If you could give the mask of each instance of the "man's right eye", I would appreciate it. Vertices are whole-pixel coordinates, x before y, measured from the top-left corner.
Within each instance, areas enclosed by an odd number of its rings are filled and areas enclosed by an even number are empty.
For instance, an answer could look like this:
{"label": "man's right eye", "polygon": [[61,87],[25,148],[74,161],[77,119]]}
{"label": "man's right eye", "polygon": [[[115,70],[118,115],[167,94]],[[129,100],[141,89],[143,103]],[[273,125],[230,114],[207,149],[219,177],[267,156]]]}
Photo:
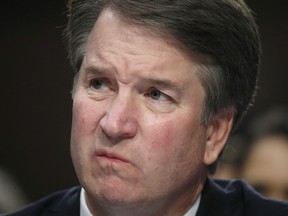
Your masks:
{"label": "man's right eye", "polygon": [[99,90],[97,89],[101,89],[107,87],[107,86],[103,80],[95,79],[90,81],[90,86],[93,88]]}

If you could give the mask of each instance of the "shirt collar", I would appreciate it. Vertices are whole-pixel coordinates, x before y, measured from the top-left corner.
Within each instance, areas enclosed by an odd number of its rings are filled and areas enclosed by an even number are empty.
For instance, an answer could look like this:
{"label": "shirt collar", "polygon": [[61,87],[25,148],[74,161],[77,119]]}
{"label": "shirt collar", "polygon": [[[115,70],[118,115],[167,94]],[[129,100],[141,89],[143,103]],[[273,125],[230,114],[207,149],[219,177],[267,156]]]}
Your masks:
{"label": "shirt collar", "polygon": [[197,210],[198,210],[201,198],[201,193],[196,200],[193,205],[184,215],[185,216],[196,216]]}
{"label": "shirt collar", "polygon": [[80,197],[80,216],[93,216],[90,211],[87,205],[85,197],[85,191],[82,187]]}
{"label": "shirt collar", "polygon": [[[88,207],[86,201],[85,196],[85,192],[83,188],[81,189],[80,200],[80,216],[93,216]],[[193,206],[182,216],[196,216],[196,213],[198,209],[200,203],[201,195],[199,195],[197,199],[194,203]]]}

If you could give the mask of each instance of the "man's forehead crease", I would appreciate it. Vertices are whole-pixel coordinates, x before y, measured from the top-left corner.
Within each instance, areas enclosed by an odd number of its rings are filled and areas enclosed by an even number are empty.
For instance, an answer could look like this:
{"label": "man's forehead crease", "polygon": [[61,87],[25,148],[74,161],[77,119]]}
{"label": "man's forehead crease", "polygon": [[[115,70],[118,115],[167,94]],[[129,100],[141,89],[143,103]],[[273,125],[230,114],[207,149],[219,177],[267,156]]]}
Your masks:
{"label": "man's forehead crease", "polygon": [[[149,84],[161,87],[167,89],[172,89],[182,91],[186,88],[186,86],[184,82],[178,82],[168,78],[162,77],[158,75],[157,76],[150,73],[146,75],[144,74],[142,74],[136,73],[133,79],[133,81],[139,81],[144,84]],[[117,71],[114,71],[108,68],[109,67],[95,66],[90,66],[84,69],[85,73],[99,75],[103,75],[103,76],[112,74],[114,72],[118,75]]]}
{"label": "man's forehead crease", "polygon": [[174,90],[183,91],[185,88],[185,84],[182,82],[177,82],[172,80],[172,79],[157,77],[150,76],[148,77],[139,77],[140,80],[145,83],[149,83],[153,85],[161,87],[165,89],[170,89]]}

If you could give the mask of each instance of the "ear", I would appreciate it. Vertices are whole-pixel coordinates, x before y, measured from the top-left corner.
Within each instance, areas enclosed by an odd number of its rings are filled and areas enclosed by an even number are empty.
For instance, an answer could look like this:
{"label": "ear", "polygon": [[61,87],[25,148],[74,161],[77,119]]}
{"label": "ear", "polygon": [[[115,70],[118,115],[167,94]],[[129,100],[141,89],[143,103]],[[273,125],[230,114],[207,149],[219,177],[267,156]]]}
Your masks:
{"label": "ear", "polygon": [[204,158],[204,164],[208,166],[215,162],[224,147],[231,130],[233,124],[233,120],[234,114],[235,112],[233,108],[226,108],[224,109],[214,116],[212,120],[207,127],[207,136],[205,153]]}

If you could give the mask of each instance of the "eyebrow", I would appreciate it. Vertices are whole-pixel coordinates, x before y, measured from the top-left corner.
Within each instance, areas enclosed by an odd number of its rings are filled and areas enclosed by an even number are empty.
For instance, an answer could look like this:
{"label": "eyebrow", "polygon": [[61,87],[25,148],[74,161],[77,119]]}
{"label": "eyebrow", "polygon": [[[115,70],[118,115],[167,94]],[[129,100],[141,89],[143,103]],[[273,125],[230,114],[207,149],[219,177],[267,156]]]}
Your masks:
{"label": "eyebrow", "polygon": [[172,89],[180,91],[184,90],[184,87],[179,85],[172,81],[167,79],[159,79],[147,78],[143,78],[144,80],[145,81],[154,85],[161,87],[165,89]]}
{"label": "eyebrow", "polygon": [[106,70],[107,72],[107,68],[103,67],[96,66],[96,68],[94,65],[93,67],[89,67],[84,69],[84,72],[86,73],[99,74],[103,74]]}
{"label": "eyebrow", "polygon": [[[145,83],[150,83],[158,87],[161,87],[165,89],[171,89],[175,90],[180,91],[184,90],[184,86],[182,86],[170,80],[166,79],[148,78],[140,76],[137,77],[140,79]],[[109,69],[105,67],[97,66],[93,66],[89,67],[84,70],[86,73],[90,73],[98,75],[106,74],[108,72],[109,74]]]}

